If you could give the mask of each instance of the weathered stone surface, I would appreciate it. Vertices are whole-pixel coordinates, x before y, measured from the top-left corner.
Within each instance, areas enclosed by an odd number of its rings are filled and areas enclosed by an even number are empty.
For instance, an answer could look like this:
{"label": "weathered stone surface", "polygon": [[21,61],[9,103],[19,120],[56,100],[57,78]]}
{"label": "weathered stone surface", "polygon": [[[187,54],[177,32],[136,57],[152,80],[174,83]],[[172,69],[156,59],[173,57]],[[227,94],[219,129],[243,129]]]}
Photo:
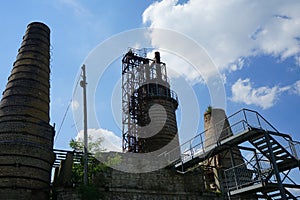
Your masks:
{"label": "weathered stone surface", "polygon": [[0,192],[0,199],[7,200],[34,200],[49,199],[49,195],[47,191],[43,190],[31,190],[23,188],[20,188],[17,190],[14,188],[10,189],[1,189]]}
{"label": "weathered stone surface", "polygon": [[[235,184],[234,180],[234,176],[226,177],[226,181],[224,175],[224,170],[231,168],[235,166],[239,166],[247,175],[247,168],[245,167],[243,158],[240,151],[237,147],[232,147],[232,148],[222,152],[219,154],[206,160],[203,164],[211,167],[207,172],[205,176],[206,182],[206,189],[212,189],[218,191],[222,190],[222,187],[230,186]],[[228,120],[225,111],[222,109],[212,108],[210,112],[206,112],[204,115],[205,140],[205,148],[215,144],[219,141],[229,137],[233,135],[231,125]],[[252,177],[246,176],[240,178],[244,181],[247,180],[249,181]]]}
{"label": "weathered stone surface", "polygon": [[46,25],[38,22],[34,22],[29,24],[20,49],[17,58],[2,97],[0,104],[0,199],[49,199],[50,179],[52,165],[54,161],[53,146],[54,129],[49,123],[50,119],[49,114],[49,104],[50,100],[49,93],[50,86],[49,75],[49,63],[50,55],[49,51],[50,39],[50,30]]}
{"label": "weathered stone surface", "polygon": [[[145,173],[127,173],[112,169],[108,169],[103,171],[97,175],[98,181],[97,183],[100,196],[99,200],[126,200],[131,199],[142,200],[200,200],[220,200],[224,198],[215,194],[206,192],[204,188],[203,177],[203,172],[199,169],[185,174],[181,174],[171,169],[166,168],[151,172]],[[76,189],[64,188],[56,191],[58,200],[69,199],[80,200],[80,195]]]}
{"label": "weathered stone surface", "polygon": [[[116,165],[113,165],[114,169],[109,167],[101,169],[101,171],[94,175],[93,183],[97,188],[100,195],[99,200],[129,199],[144,200],[159,200],[163,199],[170,200],[187,200],[194,199],[196,200],[201,199],[220,200],[224,198],[216,194],[207,192],[204,187],[204,174],[201,167],[195,169],[183,174],[178,172],[171,167],[169,168],[160,168],[159,170],[151,171],[144,173],[129,173],[115,169]],[[58,200],[69,199],[74,199],[75,200],[80,199],[80,194],[78,188],[68,187],[64,185],[56,185],[54,192]],[[123,162],[129,162],[136,158],[130,155],[140,155],[137,153],[119,153],[118,157],[121,157],[122,162],[116,164],[121,166]],[[116,152],[110,152],[108,153],[103,153],[102,158],[116,156]],[[147,164],[152,164],[159,161],[152,159]]]}

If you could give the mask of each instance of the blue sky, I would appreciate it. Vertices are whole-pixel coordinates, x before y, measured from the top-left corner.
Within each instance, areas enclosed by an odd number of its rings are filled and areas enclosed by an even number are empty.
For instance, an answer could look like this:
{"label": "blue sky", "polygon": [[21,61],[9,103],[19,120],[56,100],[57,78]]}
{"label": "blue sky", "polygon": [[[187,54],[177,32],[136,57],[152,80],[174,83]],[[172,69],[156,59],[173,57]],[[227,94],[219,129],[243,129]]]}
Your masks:
{"label": "blue sky", "polygon": [[[194,73],[193,67],[188,59],[182,55],[172,53],[172,46],[175,50],[180,44],[175,40],[169,41],[157,34],[149,34],[151,44],[157,48],[166,49],[161,52],[163,61],[167,64],[172,89],[178,92],[180,105],[178,111],[178,118],[180,141],[182,142],[203,130],[203,114],[207,106],[212,104],[210,96],[211,92],[207,85],[207,81],[217,76],[222,79],[225,92],[225,100],[222,104],[228,115],[244,107],[258,111],[278,129],[284,133],[291,134],[295,139],[300,140],[299,114],[300,110],[300,16],[300,1],[219,1],[215,0],[209,1],[198,0],[182,1],[171,0],[155,1],[138,1],[128,0],[96,1],[64,0],[42,1],[35,0],[21,1],[12,0],[4,3],[0,6],[1,25],[0,50],[0,89],[3,91],[19,48],[28,23],[35,21],[42,21],[51,28],[51,45],[52,49],[51,70],[51,124],[55,123],[57,132],[74,92],[77,99],[81,98],[81,88],[76,85],[79,76],[81,64],[89,62],[89,56],[99,48],[103,42],[112,40],[114,36],[133,29],[146,27],[166,29],[177,33],[197,43],[207,54],[217,70],[212,70],[204,61],[201,75]],[[113,145],[105,143],[106,148],[115,150],[120,143],[121,132],[120,125],[121,92],[118,82],[121,77],[121,67],[120,56],[128,51],[126,46],[121,52],[118,58],[112,61],[99,81],[96,91],[89,91],[89,102],[95,97],[95,106],[90,106],[89,112],[95,111],[97,120],[89,120],[90,133],[103,136],[112,141]],[[81,102],[73,100],[72,106],[67,114],[61,130],[55,139],[55,148],[67,149],[70,138],[75,138],[78,132],[82,130]],[[187,49],[186,53],[192,59],[196,59],[193,49]],[[73,120],[72,109],[76,115]],[[88,80],[92,75],[87,73]]]}

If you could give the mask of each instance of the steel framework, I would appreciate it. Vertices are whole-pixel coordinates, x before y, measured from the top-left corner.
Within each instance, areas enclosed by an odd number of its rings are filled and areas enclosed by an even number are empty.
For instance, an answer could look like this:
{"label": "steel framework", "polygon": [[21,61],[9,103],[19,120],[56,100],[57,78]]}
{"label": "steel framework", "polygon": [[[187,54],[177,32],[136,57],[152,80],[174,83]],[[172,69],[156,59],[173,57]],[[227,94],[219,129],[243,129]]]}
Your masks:
{"label": "steel framework", "polygon": [[[236,148],[242,151],[244,162],[239,164],[235,162],[234,156],[231,157],[232,167],[222,170],[222,176],[218,175],[219,182],[222,182],[221,187],[222,192],[230,199],[237,197],[242,198],[251,196],[256,199],[291,199],[296,200],[300,197],[292,191],[300,192],[300,186],[291,175],[291,172],[300,168],[300,142],[293,140],[290,135],[281,133],[256,111],[243,109],[226,118],[230,123],[229,129],[233,132],[232,136],[221,138],[216,138],[217,143],[205,148],[205,141],[211,138],[205,138],[205,131],[195,136],[180,146],[181,158],[179,159],[173,156],[173,152],[179,149],[175,149],[165,154],[165,158],[169,160],[180,173],[184,173],[198,166],[202,166],[210,161],[213,157],[222,153],[228,152],[233,155],[232,151]],[[217,122],[214,127],[219,127]],[[224,120],[218,123],[224,123]]]}
{"label": "steel framework", "polygon": [[[122,144],[123,152],[143,152],[143,139],[139,138],[140,122],[139,116],[146,116],[141,114],[141,112],[145,112],[142,108],[141,101],[138,101],[139,95],[141,91],[137,90],[143,86],[149,87],[149,84],[153,83],[157,86],[159,84],[167,84],[166,88],[169,86],[166,69],[166,65],[162,62],[158,62],[154,59],[150,59],[146,57],[147,53],[146,49],[130,49],[124,56],[122,60],[122,128],[123,140]],[[177,101],[177,97],[175,93],[169,90],[168,94],[157,94],[158,90],[159,89],[153,90],[157,93],[149,93],[150,89],[146,89],[147,93],[143,93],[143,95],[158,95],[169,96]],[[147,119],[143,119],[143,121],[147,121]]]}

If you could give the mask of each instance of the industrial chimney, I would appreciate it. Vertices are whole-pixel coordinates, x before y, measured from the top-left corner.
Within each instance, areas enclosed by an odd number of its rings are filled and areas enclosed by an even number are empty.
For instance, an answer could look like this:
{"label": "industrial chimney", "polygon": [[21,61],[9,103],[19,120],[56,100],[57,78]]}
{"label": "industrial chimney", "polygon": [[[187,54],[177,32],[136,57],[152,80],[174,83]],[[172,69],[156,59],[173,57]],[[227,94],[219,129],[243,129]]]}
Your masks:
{"label": "industrial chimney", "polygon": [[50,54],[49,50],[50,44],[50,30],[45,24],[38,22],[29,23],[15,62],[7,83],[0,105],[0,195],[1,199],[49,199],[50,180],[52,165],[54,161],[53,145],[54,129],[49,123],[49,104],[50,100],[49,93],[50,84],[49,79],[50,70],[49,66]]}
{"label": "industrial chimney", "polygon": [[[235,166],[241,166],[240,169],[247,170],[244,164],[243,158],[239,149],[235,146],[236,147],[232,147],[230,151],[224,151],[212,157],[205,161],[205,164],[210,165],[210,167],[207,171],[205,176],[206,184],[207,189],[213,189],[220,190],[222,184],[225,185],[225,182],[219,182],[224,179],[224,170],[231,168]],[[224,110],[219,108],[215,108],[209,107],[207,111],[204,114],[204,119],[205,137],[204,148],[206,149],[212,145],[216,145],[220,141],[229,137],[233,135],[232,129],[228,119]],[[235,182],[231,180],[226,184],[231,184]],[[234,165],[232,164],[234,160]]]}
{"label": "industrial chimney", "polygon": [[[144,153],[155,152],[167,152],[179,147],[178,132],[175,112],[178,106],[178,99],[176,93],[170,89],[166,69],[166,64],[161,62],[160,53],[155,51],[154,59],[149,59],[144,55],[140,55],[132,49],[122,58],[123,69],[122,74],[122,93],[123,125],[123,151],[128,152],[140,152]],[[178,157],[179,155],[179,148],[178,150]]]}

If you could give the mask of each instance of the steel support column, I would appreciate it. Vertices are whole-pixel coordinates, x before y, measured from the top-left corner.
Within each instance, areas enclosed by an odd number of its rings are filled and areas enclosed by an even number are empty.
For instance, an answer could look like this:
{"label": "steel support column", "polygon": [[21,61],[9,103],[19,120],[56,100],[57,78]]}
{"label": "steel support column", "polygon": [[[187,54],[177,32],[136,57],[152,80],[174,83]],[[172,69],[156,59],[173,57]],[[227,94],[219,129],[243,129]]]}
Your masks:
{"label": "steel support column", "polygon": [[266,139],[266,141],[270,157],[270,160],[272,164],[274,170],[274,174],[275,174],[277,180],[278,186],[279,189],[281,194],[282,200],[287,200],[285,190],[283,186],[281,178],[279,172],[280,174],[280,172],[277,165],[276,158],[273,152],[272,146],[270,142],[270,138],[268,133],[267,130],[264,134],[264,136]]}

